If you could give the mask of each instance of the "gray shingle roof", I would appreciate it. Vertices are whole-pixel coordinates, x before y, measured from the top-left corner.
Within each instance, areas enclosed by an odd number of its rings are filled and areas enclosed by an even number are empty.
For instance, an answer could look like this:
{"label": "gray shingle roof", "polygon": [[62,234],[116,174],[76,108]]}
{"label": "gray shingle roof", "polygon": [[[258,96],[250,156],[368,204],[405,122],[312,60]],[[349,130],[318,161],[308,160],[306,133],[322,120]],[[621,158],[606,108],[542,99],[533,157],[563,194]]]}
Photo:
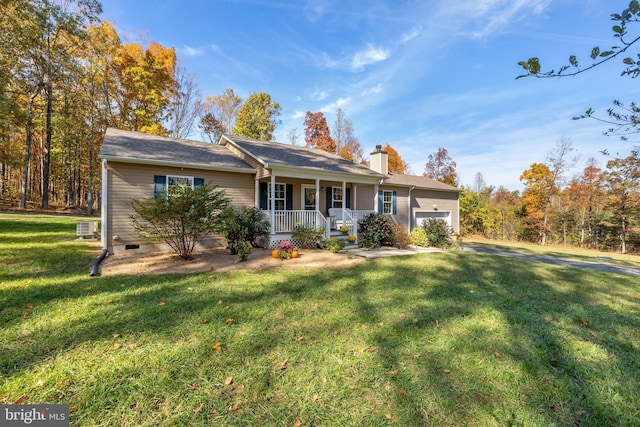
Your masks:
{"label": "gray shingle roof", "polygon": [[335,155],[321,150],[298,146],[273,142],[262,141],[249,138],[228,135],[223,136],[235,144],[244,151],[250,154],[257,159],[261,160],[270,167],[278,166],[313,169],[320,171],[335,173],[353,174],[375,178],[383,178],[384,176],[372,170],[366,166],[354,163]]}
{"label": "gray shingle roof", "polygon": [[391,173],[385,181],[385,185],[414,186],[417,188],[441,191],[459,192],[460,190],[453,186],[423,176],[405,175],[391,175]]}
{"label": "gray shingle roof", "polygon": [[125,131],[108,128],[98,158],[136,163],[159,164],[172,166],[222,170],[234,170],[250,172],[255,172],[254,168],[233,154],[225,147],[215,144],[157,136],[139,132]]}

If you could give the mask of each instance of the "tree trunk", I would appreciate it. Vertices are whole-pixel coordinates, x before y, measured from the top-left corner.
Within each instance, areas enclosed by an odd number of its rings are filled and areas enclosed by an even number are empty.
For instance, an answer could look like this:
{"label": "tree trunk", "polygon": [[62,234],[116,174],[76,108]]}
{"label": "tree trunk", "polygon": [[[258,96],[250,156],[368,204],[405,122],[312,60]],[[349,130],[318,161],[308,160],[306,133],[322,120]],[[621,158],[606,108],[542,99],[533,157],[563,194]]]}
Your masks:
{"label": "tree trunk", "polygon": [[620,236],[621,240],[621,253],[626,255],[626,216],[625,214],[621,215],[621,234]]}
{"label": "tree trunk", "polygon": [[88,178],[87,199],[87,205],[86,214],[90,216],[93,214],[94,190],[93,191],[94,181],[94,147],[93,149],[95,133],[93,119],[93,111],[92,116],[91,123],[89,139],[89,174]]}
{"label": "tree trunk", "polygon": [[42,186],[42,208],[46,210],[49,206],[49,186],[51,150],[52,128],[52,110],[53,98],[52,85],[49,81],[46,86],[47,98],[46,129],[46,141],[44,149],[43,169],[42,178],[43,179]]}
{"label": "tree trunk", "polygon": [[27,208],[27,198],[29,179],[31,157],[32,135],[32,129],[33,123],[32,119],[33,115],[33,107],[34,101],[40,90],[40,84],[29,99],[28,108],[28,114],[25,134],[26,132],[25,145],[25,156],[23,166],[23,173],[21,189],[21,195],[20,208]]}

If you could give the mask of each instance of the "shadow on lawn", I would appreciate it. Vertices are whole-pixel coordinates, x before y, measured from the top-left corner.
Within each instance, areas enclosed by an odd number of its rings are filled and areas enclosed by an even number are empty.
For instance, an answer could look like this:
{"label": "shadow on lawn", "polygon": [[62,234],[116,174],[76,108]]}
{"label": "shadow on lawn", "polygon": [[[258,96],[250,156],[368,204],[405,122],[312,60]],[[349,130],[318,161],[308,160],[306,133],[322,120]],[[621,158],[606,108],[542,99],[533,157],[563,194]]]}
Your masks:
{"label": "shadow on lawn", "polygon": [[[297,333],[296,325],[279,328],[279,323],[287,324],[287,310],[297,310],[322,296],[328,305],[341,300],[350,314],[301,326],[305,336],[320,339],[334,330],[346,335],[345,318],[357,326],[378,324],[381,318],[393,317],[368,336],[378,365],[395,374],[382,373],[392,391],[374,391],[390,401],[396,425],[473,424],[478,416],[500,425],[521,424],[524,417],[550,424],[625,424],[639,416],[638,409],[621,412],[624,406],[609,404],[614,395],[637,397],[640,362],[631,337],[625,337],[615,328],[619,324],[636,331],[640,329],[640,317],[623,314],[593,296],[603,290],[580,279],[586,274],[603,282],[611,281],[612,275],[550,266],[538,273],[534,264],[525,261],[460,253],[449,253],[372,261],[342,270],[274,273],[260,286],[250,286],[258,273],[244,272],[134,277],[130,276],[93,278],[69,275],[54,289],[21,287],[0,291],[3,328],[15,331],[1,343],[0,371],[6,379],[20,375],[51,358],[82,346],[101,345],[106,349],[118,334],[147,339],[175,337],[173,343],[179,347],[185,340],[212,337],[224,343],[230,354],[247,364],[295,341],[295,336],[283,337],[280,332]],[[283,407],[287,404],[270,395],[273,384],[283,380],[282,374],[269,365],[255,374],[252,393],[267,395]],[[176,359],[197,364],[211,355],[211,341],[186,345]],[[627,292],[635,278],[621,277],[609,290],[627,304],[638,304]],[[486,312],[495,313],[497,326],[508,329],[492,341],[489,318],[472,319]],[[73,307],[64,322],[49,323],[36,317]],[[609,359],[585,358],[578,346],[598,347]],[[430,257],[452,260],[445,269],[432,264]],[[34,305],[30,318],[22,318],[26,301]],[[186,328],[207,329],[207,334],[190,336]],[[203,380],[186,373],[181,385]],[[309,416],[321,422],[329,415],[320,411]],[[616,384],[615,391],[601,381],[603,374]],[[105,407],[118,406],[107,393]],[[60,276],[54,267],[44,274]],[[313,370],[313,361],[306,360],[304,365]],[[218,398],[233,402],[232,397],[222,395]],[[458,354],[465,354],[470,360],[460,360]],[[227,319],[233,319],[232,326],[224,326]],[[172,367],[179,376],[180,364]],[[146,367],[117,367],[134,370]],[[85,390],[86,398],[96,392]],[[519,404],[504,404],[505,399]]]}
{"label": "shadow on lawn", "polygon": [[[408,333],[414,340],[436,340],[439,333],[452,335],[445,349],[430,350],[428,343],[420,356],[430,360],[423,367],[418,360],[408,363],[419,366],[412,373],[425,376],[417,379],[410,372],[392,377],[399,390],[410,390],[416,381],[424,381],[434,400],[450,414],[449,419],[434,419],[426,409],[424,400],[413,400],[410,392],[397,394],[397,406],[409,405],[414,409],[399,422],[406,425],[427,425],[447,423],[453,418],[462,424],[474,424],[478,415],[501,425],[522,425],[524,415],[536,414],[541,422],[577,425],[629,425],[640,417],[639,408],[610,405],[616,395],[635,396],[639,393],[638,378],[640,363],[632,336],[621,335],[615,325],[624,325],[632,331],[640,329],[640,317],[622,314],[608,306],[594,301],[593,295],[602,291],[601,287],[587,285],[580,279],[585,275],[601,276],[600,283],[611,282],[611,275],[557,267],[548,277],[536,274],[530,262],[452,253],[454,269],[445,269],[395,268],[393,261],[375,266],[387,271],[395,303],[414,308],[406,314],[406,321],[396,324],[391,331],[383,330],[375,337],[378,353],[385,365],[399,367],[407,364],[413,355],[402,353]],[[477,311],[490,309],[500,314],[509,327],[509,342],[492,342],[485,337],[491,332],[486,325],[460,327]],[[413,299],[403,298],[403,289],[426,280],[438,284],[427,288],[423,295],[425,307]],[[483,365],[500,364],[508,361],[511,372],[515,368],[521,373],[509,374],[513,380],[522,382],[515,389],[503,390],[511,378],[500,373],[500,368],[483,369]],[[626,296],[630,305],[638,303],[623,290],[633,288],[633,278],[624,277],[609,288],[621,297]],[[385,307],[371,305],[362,294],[361,309],[364,316],[370,317]],[[580,344],[596,346],[607,358],[601,359],[581,353]],[[522,402],[522,408],[504,412],[504,399]],[[475,354],[474,360],[456,360],[456,348],[465,354]]]}

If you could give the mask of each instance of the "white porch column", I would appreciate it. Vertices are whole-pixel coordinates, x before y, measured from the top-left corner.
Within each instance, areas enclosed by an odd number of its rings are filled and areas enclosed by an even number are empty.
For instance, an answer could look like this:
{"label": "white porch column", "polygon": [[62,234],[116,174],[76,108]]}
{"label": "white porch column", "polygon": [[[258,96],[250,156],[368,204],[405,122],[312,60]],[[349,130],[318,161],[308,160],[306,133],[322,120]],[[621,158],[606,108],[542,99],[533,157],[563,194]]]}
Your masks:
{"label": "white porch column", "polygon": [[346,208],[346,181],[342,181],[342,208],[343,212],[342,217],[343,220],[346,219],[345,215],[344,215]]}
{"label": "white porch column", "polygon": [[320,210],[320,181],[317,177],[315,184],[315,208],[316,212],[319,212]]}
{"label": "white porch column", "polygon": [[353,184],[352,183],[353,193],[353,210],[356,211],[357,209],[357,185]]}
{"label": "white porch column", "polygon": [[255,183],[255,192],[254,190],[255,195],[254,206],[259,209],[260,207],[260,198],[259,189],[260,187],[259,182],[256,178]]}
{"label": "white porch column", "polygon": [[379,208],[378,210],[379,202],[379,185],[377,184],[375,184],[374,189],[374,211],[377,213],[379,213]]}
{"label": "white porch column", "polygon": [[270,188],[271,189],[269,197],[270,209],[271,234],[274,234],[275,214],[274,206],[275,206],[274,200],[275,192],[275,175],[272,171],[271,177]]}

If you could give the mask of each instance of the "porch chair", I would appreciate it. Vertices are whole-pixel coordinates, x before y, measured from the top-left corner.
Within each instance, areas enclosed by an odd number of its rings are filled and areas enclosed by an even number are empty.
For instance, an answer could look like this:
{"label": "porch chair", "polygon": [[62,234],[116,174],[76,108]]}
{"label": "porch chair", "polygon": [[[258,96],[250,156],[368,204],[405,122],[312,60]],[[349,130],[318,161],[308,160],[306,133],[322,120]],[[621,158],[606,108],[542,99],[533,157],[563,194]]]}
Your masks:
{"label": "porch chair", "polygon": [[[352,221],[345,221],[343,218],[343,208],[331,208],[327,211],[329,212],[329,216],[331,220],[331,227],[334,229],[338,229],[344,225],[348,226],[352,226]],[[351,209],[345,209],[350,214],[351,216]]]}

